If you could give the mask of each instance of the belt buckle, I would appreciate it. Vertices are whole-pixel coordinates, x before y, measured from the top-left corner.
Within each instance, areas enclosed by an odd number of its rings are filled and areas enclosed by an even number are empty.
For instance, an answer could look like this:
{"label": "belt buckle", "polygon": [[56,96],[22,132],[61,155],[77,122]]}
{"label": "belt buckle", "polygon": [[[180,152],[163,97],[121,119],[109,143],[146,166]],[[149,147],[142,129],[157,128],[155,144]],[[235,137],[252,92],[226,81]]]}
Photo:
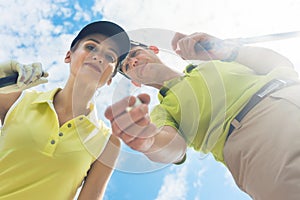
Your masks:
{"label": "belt buckle", "polygon": [[275,79],[271,81],[269,86],[264,89],[264,90],[257,94],[260,98],[262,98],[278,89],[283,87],[287,85],[288,82],[284,80],[280,79]]}
{"label": "belt buckle", "polygon": [[282,86],[286,86],[288,83],[288,81],[280,79],[275,79],[275,80],[280,82],[282,85]]}

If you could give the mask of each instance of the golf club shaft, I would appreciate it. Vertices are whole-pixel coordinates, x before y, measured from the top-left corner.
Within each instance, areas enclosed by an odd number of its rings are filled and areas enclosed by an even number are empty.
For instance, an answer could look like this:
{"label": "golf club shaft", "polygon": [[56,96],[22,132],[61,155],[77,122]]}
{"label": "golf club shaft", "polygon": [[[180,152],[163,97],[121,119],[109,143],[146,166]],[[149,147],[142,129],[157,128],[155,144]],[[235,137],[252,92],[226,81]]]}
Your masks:
{"label": "golf club shaft", "polygon": [[[292,32],[288,32],[271,34],[258,36],[243,38],[237,38],[227,39],[225,40],[230,40],[238,43],[242,45],[245,44],[250,44],[278,40],[286,39],[300,36],[300,31],[294,31]],[[0,78],[0,88],[11,85],[16,83],[18,78],[18,75],[19,74],[15,73],[11,75],[6,77]],[[196,52],[207,50],[205,51],[212,49],[215,44],[212,42],[206,41],[204,42],[197,42],[194,47]]]}
{"label": "golf club shaft", "polygon": [[16,83],[18,78],[18,73],[15,73],[11,75],[6,77],[0,78],[0,88],[7,86],[12,85]]}
{"label": "golf club shaft", "polygon": [[[18,73],[16,72],[11,75],[1,78],[0,79],[0,88],[15,84],[17,83],[18,75]],[[48,75],[48,73],[46,72],[42,72],[42,76],[41,74],[42,77],[47,77]]]}
{"label": "golf club shaft", "polygon": [[[242,45],[246,44],[250,44],[278,40],[286,39],[300,36],[300,31],[295,31],[293,32],[288,32],[271,34],[258,36],[243,38],[238,38],[226,39],[237,43]],[[215,43],[207,41],[203,42],[197,42],[194,48],[196,52],[203,51],[207,51],[211,49],[212,49],[215,44]]]}

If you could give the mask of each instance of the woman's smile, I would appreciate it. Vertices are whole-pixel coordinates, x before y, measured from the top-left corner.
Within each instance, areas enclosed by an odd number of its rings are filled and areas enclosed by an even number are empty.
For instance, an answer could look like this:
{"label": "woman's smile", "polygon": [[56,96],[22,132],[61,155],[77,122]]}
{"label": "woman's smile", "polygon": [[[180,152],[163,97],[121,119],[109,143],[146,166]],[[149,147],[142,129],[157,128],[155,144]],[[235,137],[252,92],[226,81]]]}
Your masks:
{"label": "woman's smile", "polygon": [[91,63],[84,63],[84,65],[96,72],[101,74],[102,72],[102,71],[101,67],[96,65],[97,64]]}

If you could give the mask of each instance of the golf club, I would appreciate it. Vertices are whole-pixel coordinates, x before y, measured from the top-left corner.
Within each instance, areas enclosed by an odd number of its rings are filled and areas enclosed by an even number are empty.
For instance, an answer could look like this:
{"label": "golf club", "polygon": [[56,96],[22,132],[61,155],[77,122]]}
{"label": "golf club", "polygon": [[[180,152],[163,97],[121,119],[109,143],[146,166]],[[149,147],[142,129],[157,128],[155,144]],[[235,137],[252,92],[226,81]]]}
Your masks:
{"label": "golf club", "polygon": [[[295,31],[291,32],[287,32],[271,34],[258,36],[242,38],[237,38],[225,39],[231,41],[236,42],[242,45],[246,44],[250,44],[278,40],[286,39],[300,36],[300,31]],[[16,83],[18,78],[18,75],[19,74],[15,73],[11,75],[6,77],[0,78],[0,88],[11,85]],[[214,45],[216,45],[215,43],[206,41],[204,42],[197,42],[194,48],[196,52],[202,51],[206,50],[207,51],[213,48]]]}
{"label": "golf club", "polygon": [[[13,74],[6,77],[0,78],[0,88],[15,84],[17,83],[18,75],[17,71],[16,73]],[[48,75],[48,73],[46,72],[42,72],[42,77],[47,77]]]}
{"label": "golf club", "polygon": [[[295,31],[291,32],[287,32],[271,34],[264,35],[251,37],[241,38],[236,38],[226,39],[224,40],[229,40],[233,42],[235,42],[242,45],[249,44],[264,42],[286,39],[294,37],[299,37],[300,35],[300,31]],[[206,41],[202,42],[197,42],[194,48],[196,52],[203,51],[207,51],[213,48],[214,45],[217,45],[213,42]]]}

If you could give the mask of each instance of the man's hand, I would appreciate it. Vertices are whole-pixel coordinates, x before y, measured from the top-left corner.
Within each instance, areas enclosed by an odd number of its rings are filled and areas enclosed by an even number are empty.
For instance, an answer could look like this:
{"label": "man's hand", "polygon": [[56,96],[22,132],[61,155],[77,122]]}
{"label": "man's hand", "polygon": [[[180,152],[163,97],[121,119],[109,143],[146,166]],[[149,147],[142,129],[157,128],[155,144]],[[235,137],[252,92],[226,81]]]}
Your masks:
{"label": "man's hand", "polygon": [[[213,60],[229,60],[238,48],[240,45],[237,43],[230,40],[223,40],[207,34],[205,33],[195,33],[190,35],[186,35],[181,33],[176,33],[172,40],[171,44],[174,51],[184,59],[187,60],[206,60],[204,61]],[[194,48],[197,46],[199,48]]]}
{"label": "man's hand", "polygon": [[170,126],[164,126],[158,129],[155,124],[151,123],[148,114],[148,104],[151,98],[146,94],[141,94],[137,97],[143,103],[131,109],[126,109],[135,105],[136,98],[131,96],[123,99],[108,108],[105,113],[106,118],[110,120],[112,128],[112,134],[118,137],[131,148],[135,150],[143,153],[151,160],[155,162],[166,163],[175,163],[181,161],[185,154],[187,146],[184,139],[178,134],[176,129]]}
{"label": "man's hand", "polygon": [[41,84],[46,83],[49,81],[45,78],[48,77],[48,73],[44,72],[43,71],[41,63],[37,63],[27,64],[28,65],[21,64],[13,60],[11,60],[0,64],[0,78],[6,77],[15,74],[13,73],[17,73],[18,75],[17,83],[15,84],[0,88],[0,93],[7,93],[18,92],[35,86]]}
{"label": "man's hand", "polygon": [[105,113],[105,117],[110,120],[112,129],[112,134],[120,138],[125,143],[133,149],[141,152],[145,152],[150,149],[154,142],[154,136],[156,132],[156,126],[150,122],[148,111],[148,105],[150,101],[149,95],[145,94],[140,94],[137,98],[139,98],[142,104],[136,106],[129,110],[128,107],[132,107],[136,102],[136,98],[134,96],[127,97],[107,108]]}

